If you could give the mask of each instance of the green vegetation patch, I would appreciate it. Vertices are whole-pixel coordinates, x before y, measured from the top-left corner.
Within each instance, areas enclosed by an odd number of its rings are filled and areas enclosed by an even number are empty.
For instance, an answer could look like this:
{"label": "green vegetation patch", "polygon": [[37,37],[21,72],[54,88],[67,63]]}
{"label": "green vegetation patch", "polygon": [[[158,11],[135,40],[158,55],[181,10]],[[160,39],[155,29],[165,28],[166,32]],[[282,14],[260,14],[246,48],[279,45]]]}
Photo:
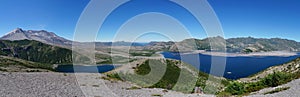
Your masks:
{"label": "green vegetation patch", "polygon": [[21,40],[15,41],[1,40],[0,42],[0,46],[1,50],[0,51],[0,55],[13,57],[18,58],[29,61],[43,63],[52,64],[71,63],[72,63],[72,51],[68,49],[59,47],[53,46],[36,41],[30,40]]}
{"label": "green vegetation patch", "polygon": [[[228,80],[215,77],[211,77],[208,82],[209,82],[207,86],[207,81],[210,75],[203,72],[196,73],[197,68],[192,68],[187,64],[183,63],[183,64],[179,61],[173,60],[161,60],[149,59],[142,63],[143,64],[138,64],[134,71],[135,74],[112,73],[107,75],[108,78],[104,78],[109,80],[113,79],[118,80],[124,80],[129,81],[138,85],[142,87],[149,88],[157,88],[170,89],[186,93],[192,93],[193,89],[196,87],[201,87],[203,90],[205,87],[206,91],[203,92],[209,94],[214,94],[220,90],[220,86],[222,86],[226,85],[230,83]],[[159,68],[166,68],[165,72],[151,72],[152,70],[156,71],[158,70],[162,70]],[[180,65],[185,65],[185,68],[179,68]],[[157,81],[158,82],[154,83],[153,82],[153,81]],[[180,78],[179,80],[180,74],[182,78]],[[151,67],[150,65],[151,62]],[[191,69],[186,69],[189,68]],[[160,77],[162,78],[157,78]]]}
{"label": "green vegetation patch", "polygon": [[104,79],[111,80],[119,80],[123,81],[123,80],[118,73],[109,73],[105,75],[108,77],[104,77]]}
{"label": "green vegetation patch", "polygon": [[139,74],[140,75],[147,75],[149,72],[150,74],[151,68],[149,65],[149,60],[146,60],[145,62],[140,65],[137,65],[139,66],[135,69],[135,73]]}
{"label": "green vegetation patch", "polygon": [[225,89],[222,94],[242,95],[246,95],[252,92],[258,91],[264,88],[271,87],[275,87],[280,85],[285,84],[295,79],[299,78],[300,73],[299,72],[295,73],[277,72],[272,73],[274,74],[270,74],[260,80],[256,82],[252,82],[246,83],[238,82],[234,81],[229,84]]}
{"label": "green vegetation patch", "polygon": [[153,50],[144,50],[142,51],[130,51],[130,55],[135,56],[145,56],[149,57],[155,54],[157,52]]}
{"label": "green vegetation patch", "polygon": [[0,56],[0,71],[20,71],[24,70],[26,71],[29,72],[39,72],[39,70],[26,70],[24,69],[44,69],[53,71],[53,68],[51,64],[47,64],[32,62],[20,59],[18,59],[10,57]]}
{"label": "green vegetation patch", "polygon": [[135,61],[137,59],[123,57],[119,56],[115,56],[111,57],[110,55],[100,54],[96,54],[95,57],[97,60],[101,60],[96,63],[99,64],[123,64]]}
{"label": "green vegetation patch", "polygon": [[[152,88],[157,88],[172,89],[176,83],[179,77],[181,69],[175,65],[172,61],[168,60],[166,60],[166,64],[167,66],[165,74],[163,76],[160,81],[159,81],[155,84],[149,87]],[[150,60],[149,60],[147,60],[147,61],[140,65],[139,65],[135,71],[136,74],[140,75],[144,75],[148,74],[151,70],[150,66],[149,65]],[[152,61],[158,61],[159,63],[159,60],[151,60]],[[159,64],[157,64],[158,65],[165,64],[163,63]],[[158,67],[160,67],[160,66],[156,66]],[[153,64],[155,65],[157,65],[155,64]],[[155,67],[157,67],[155,66],[153,66]],[[149,80],[151,80],[150,78]]]}

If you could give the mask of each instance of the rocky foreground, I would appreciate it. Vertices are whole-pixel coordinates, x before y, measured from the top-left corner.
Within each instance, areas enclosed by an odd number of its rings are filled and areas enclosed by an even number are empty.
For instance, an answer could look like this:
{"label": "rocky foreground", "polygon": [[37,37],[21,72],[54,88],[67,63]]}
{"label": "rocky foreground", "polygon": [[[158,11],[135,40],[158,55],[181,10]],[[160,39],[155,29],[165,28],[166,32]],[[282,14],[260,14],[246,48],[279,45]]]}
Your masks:
{"label": "rocky foreground", "polygon": [[[85,97],[83,96],[90,97],[151,97],[155,96],[174,97],[195,97],[212,96],[214,95],[196,94],[185,94],[169,90],[159,89],[138,88],[134,88],[135,86],[131,84],[124,82],[110,81],[101,79],[101,74],[93,74],[87,73],[75,74],[71,73],[69,74],[48,72],[36,73],[16,73],[0,72],[0,96],[3,97],[46,97],[44,96],[51,97],[55,96],[58,97]],[[300,89],[300,79],[291,82],[282,86],[286,86],[290,87],[290,89],[277,93],[265,95],[262,93],[273,90],[275,88],[268,88],[252,94],[252,96],[271,96],[269,97],[276,96],[280,96],[297,97],[297,95],[300,95],[300,91],[297,89]]]}
{"label": "rocky foreground", "polygon": [[81,91],[76,82],[75,76],[70,74],[65,75],[60,73],[11,73],[3,72],[1,73],[0,74],[0,96],[3,97],[35,97],[56,96],[69,97],[80,96],[84,96],[83,92]]}
{"label": "rocky foreground", "polygon": [[208,96],[212,95],[189,94],[185,94],[173,91],[161,89],[150,89],[146,88],[138,89],[133,88],[134,86],[128,83],[124,82],[110,81],[101,79],[101,74],[90,74],[86,73],[76,74],[69,73],[71,74],[57,73],[50,72],[36,73],[13,73],[1,72],[0,75],[1,80],[0,81],[0,96],[3,97],[55,97],[97,97],[151,97],[155,96],[176,97],[183,97],[190,96],[188,97]]}

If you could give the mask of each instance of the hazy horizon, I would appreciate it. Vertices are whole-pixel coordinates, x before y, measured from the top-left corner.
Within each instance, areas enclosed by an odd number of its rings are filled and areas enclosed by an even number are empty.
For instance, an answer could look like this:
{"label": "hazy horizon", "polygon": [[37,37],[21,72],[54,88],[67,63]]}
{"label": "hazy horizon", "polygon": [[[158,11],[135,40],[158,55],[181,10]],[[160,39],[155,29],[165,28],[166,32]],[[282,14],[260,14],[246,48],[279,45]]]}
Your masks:
{"label": "hazy horizon", "polygon": [[[231,37],[229,38],[223,37],[225,39],[240,38],[248,38],[263,39],[269,39],[276,38],[285,39],[292,40],[298,42],[300,42],[300,41],[295,40],[281,37],[268,37],[270,38],[266,37],[262,37],[246,36],[239,36],[235,37]],[[143,43],[158,42],[171,42],[169,41],[175,42],[179,42],[184,40],[171,41],[173,40],[154,40],[152,41],[134,41],[134,43]],[[5,35],[8,34],[17,29],[22,29],[24,31],[30,31],[28,30],[35,31],[40,31],[44,30],[45,31],[50,32],[52,31],[48,31],[43,29],[36,30],[32,29],[24,29],[19,27],[17,28],[16,28],[12,30],[11,31],[4,34]],[[124,40],[110,41],[101,41],[97,40],[99,41],[91,41],[94,42],[131,42],[129,41]],[[188,39],[201,39],[199,40],[209,38],[211,37],[196,38],[190,37],[192,38],[185,38]],[[73,39],[69,39],[65,37],[61,36],[59,36],[69,40],[73,41]],[[222,36],[214,36],[216,37],[220,37]],[[53,32],[51,33],[55,33],[55,34],[57,33]],[[4,36],[3,35],[1,36],[0,37]]]}
{"label": "hazy horizon", "polygon": [[[228,0],[224,1],[220,0],[208,0],[209,3],[214,10],[223,28],[225,39],[240,37],[247,37],[249,36],[257,38],[280,38],[300,41],[300,39],[296,34],[300,31],[299,24],[300,21],[299,0],[287,0],[283,2],[282,0],[242,0],[244,1],[236,0]],[[28,30],[46,30],[50,32],[53,32],[60,36],[70,40],[73,40],[74,31],[77,22],[82,12],[89,2],[89,0],[64,1],[62,0],[44,0],[40,1],[32,0],[3,0],[0,6],[0,11],[3,15],[0,16],[0,35],[2,36],[14,29],[18,27]],[[207,37],[205,32],[201,26],[201,25],[190,22],[194,20],[190,15],[186,15],[186,17],[179,21],[187,26],[191,27],[193,31],[190,31],[191,37],[189,38],[196,38],[201,39]],[[136,13],[129,8],[120,10],[120,15],[111,16],[111,18],[106,21],[112,21],[107,24],[110,25],[117,25],[123,22],[121,18],[130,16],[130,15]],[[100,33],[95,41],[111,41],[115,34],[113,30],[117,30],[108,26],[103,26],[103,30],[99,31]],[[166,41],[170,40],[160,35],[145,36],[139,41],[144,42],[149,40]],[[147,3],[138,3],[137,8],[143,8],[140,10],[148,10],[149,8],[145,7]],[[154,1],[158,8],[162,8],[166,1]],[[179,11],[170,13],[176,15],[185,13],[185,11],[180,9],[173,9]],[[27,5],[26,7],[22,6],[11,6],[18,2],[20,4]],[[172,31],[172,26],[165,25]],[[166,12],[169,10],[161,10],[161,12]],[[175,40],[177,42],[185,38]],[[145,21],[152,21],[149,19]]]}

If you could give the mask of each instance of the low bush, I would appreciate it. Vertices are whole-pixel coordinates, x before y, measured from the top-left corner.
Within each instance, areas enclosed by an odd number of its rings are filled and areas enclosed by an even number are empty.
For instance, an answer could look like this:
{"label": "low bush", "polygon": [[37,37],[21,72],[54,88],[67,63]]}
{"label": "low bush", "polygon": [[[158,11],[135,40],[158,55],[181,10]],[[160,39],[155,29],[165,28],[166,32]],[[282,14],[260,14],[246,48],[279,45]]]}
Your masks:
{"label": "low bush", "polygon": [[290,89],[290,87],[284,87],[280,88],[276,88],[275,90],[264,93],[264,95],[269,94],[277,93],[278,92]]}
{"label": "low bush", "polygon": [[295,74],[290,73],[280,72],[275,72],[273,73],[268,75],[260,80],[256,82],[245,83],[237,82],[233,82],[228,85],[223,92],[229,93],[233,95],[246,95],[246,94],[260,90],[264,88],[271,87],[275,87],[280,85],[285,84],[297,78],[298,73],[293,73]]}

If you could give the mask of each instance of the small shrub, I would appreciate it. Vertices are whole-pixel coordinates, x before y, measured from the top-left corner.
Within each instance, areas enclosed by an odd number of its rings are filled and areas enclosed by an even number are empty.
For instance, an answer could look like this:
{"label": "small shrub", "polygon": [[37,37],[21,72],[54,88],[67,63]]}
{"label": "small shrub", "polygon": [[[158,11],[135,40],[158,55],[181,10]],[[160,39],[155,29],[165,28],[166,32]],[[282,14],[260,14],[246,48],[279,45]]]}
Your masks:
{"label": "small shrub", "polygon": [[[273,73],[268,75],[260,80],[256,82],[245,83],[233,82],[227,86],[223,92],[230,93],[233,95],[243,95],[260,90],[264,88],[271,87],[275,87],[279,85],[286,84],[288,82],[292,81],[292,80],[297,78],[300,77],[296,75],[300,75],[298,73],[290,74],[292,73],[279,72],[275,72]],[[276,92],[280,90],[280,91],[284,89],[278,89],[271,92]],[[283,88],[286,89],[288,88]]]}
{"label": "small shrub", "polygon": [[101,87],[98,85],[91,85],[94,87]]}
{"label": "small shrub", "polygon": [[141,89],[140,87],[132,86],[134,87],[126,88],[126,90],[130,90]]}
{"label": "small shrub", "polygon": [[280,88],[277,88],[274,90],[264,93],[264,95],[269,94],[277,93],[278,92],[290,89],[290,87],[284,87]]}
{"label": "small shrub", "polygon": [[[108,79],[111,79],[123,81],[123,80],[119,75],[118,73],[110,73],[106,75],[108,78]],[[106,79],[107,79],[107,78],[103,78]]]}
{"label": "small shrub", "polygon": [[233,95],[231,93],[225,92],[221,92],[219,93],[218,93],[217,97],[231,97]]}
{"label": "small shrub", "polygon": [[152,94],[152,96],[156,96],[161,97],[163,96],[160,94]]}
{"label": "small shrub", "polygon": [[244,84],[238,82],[234,82],[229,85],[228,86],[225,90],[225,92],[231,93],[233,95],[241,95],[245,93],[245,91]]}

